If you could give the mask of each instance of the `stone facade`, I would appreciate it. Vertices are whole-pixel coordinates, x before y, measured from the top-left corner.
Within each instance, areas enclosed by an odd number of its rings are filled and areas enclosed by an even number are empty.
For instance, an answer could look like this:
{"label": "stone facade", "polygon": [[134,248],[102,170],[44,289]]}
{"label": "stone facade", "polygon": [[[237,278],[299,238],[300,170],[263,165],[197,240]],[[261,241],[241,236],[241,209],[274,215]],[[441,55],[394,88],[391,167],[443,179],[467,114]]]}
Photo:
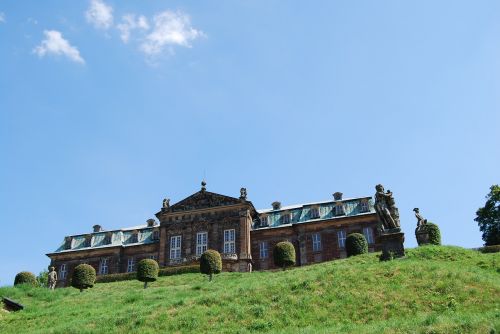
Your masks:
{"label": "stone facade", "polygon": [[208,192],[202,183],[202,190],[171,206],[169,198],[164,200],[162,209],[156,215],[159,225],[151,218],[145,225],[119,230],[103,231],[99,225],[95,225],[93,233],[66,237],[62,245],[54,252],[47,254],[59,274],[58,286],[67,286],[74,266],[85,262],[95,268],[98,275],[131,272],[135,271],[135,266],[141,259],[152,258],[158,261],[160,267],[185,265],[195,263],[206,249],[215,249],[221,253],[224,271],[241,271],[274,269],[272,249],[277,242],[288,240],[294,244],[297,256],[297,265],[304,265],[346,257],[343,241],[348,234],[355,232],[364,233],[368,240],[370,251],[380,250],[380,245],[375,243],[376,237],[377,216],[370,197],[342,200],[342,193],[335,193],[334,200],[282,208],[280,202],[275,202],[272,209],[257,211],[251,202],[246,199],[246,189],[242,188],[240,197],[236,198]]}

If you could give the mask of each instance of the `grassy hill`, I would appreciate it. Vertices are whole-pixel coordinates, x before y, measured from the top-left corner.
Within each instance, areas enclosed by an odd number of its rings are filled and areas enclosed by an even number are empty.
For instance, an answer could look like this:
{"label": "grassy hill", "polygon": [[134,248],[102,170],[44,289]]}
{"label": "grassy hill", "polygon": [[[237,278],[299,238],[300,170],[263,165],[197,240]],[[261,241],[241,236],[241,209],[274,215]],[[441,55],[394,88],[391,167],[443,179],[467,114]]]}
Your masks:
{"label": "grassy hill", "polygon": [[500,253],[485,254],[456,247],[430,246],[408,250],[406,259],[380,263],[376,253],[284,271],[244,273],[224,273],[217,275],[211,284],[202,274],[187,274],[161,278],[144,291],[141,282],[133,281],[100,284],[82,293],[72,288],[50,291],[40,288],[0,288],[0,295],[10,297],[23,303],[27,309],[16,313],[0,313],[0,333],[135,333],[196,332],[239,333],[260,332],[295,333],[500,333]]}

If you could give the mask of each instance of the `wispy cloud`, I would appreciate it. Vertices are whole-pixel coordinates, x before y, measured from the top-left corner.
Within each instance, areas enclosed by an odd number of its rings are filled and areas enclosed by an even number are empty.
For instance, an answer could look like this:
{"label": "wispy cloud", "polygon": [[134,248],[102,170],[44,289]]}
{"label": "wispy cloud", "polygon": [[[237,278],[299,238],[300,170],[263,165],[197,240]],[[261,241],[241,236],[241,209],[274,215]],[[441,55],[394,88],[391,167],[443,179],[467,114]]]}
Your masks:
{"label": "wispy cloud", "polygon": [[77,63],[84,64],[85,62],[83,58],[81,57],[78,49],[70,44],[67,40],[63,38],[62,34],[58,31],[54,30],[44,30],[45,39],[40,43],[40,45],[34,48],[33,52],[40,57],[47,55],[51,55],[64,56]]}
{"label": "wispy cloud", "polygon": [[5,23],[6,21],[6,17],[4,13],[2,12],[0,12],[0,23]]}
{"label": "wispy cloud", "polygon": [[203,32],[192,27],[190,18],[187,14],[180,12],[175,12],[167,10],[154,16],[153,20],[154,26],[153,30],[148,34],[146,36],[140,47],[141,51],[150,56],[154,56],[163,52],[165,48],[175,46],[175,45],[187,47],[191,47],[191,41],[203,36]]}
{"label": "wispy cloud", "polygon": [[132,31],[136,29],[147,30],[149,29],[148,21],[146,17],[142,15],[138,16],[136,20],[136,14],[127,14],[122,17],[122,22],[116,26],[120,33],[120,37],[124,43],[128,42]]}
{"label": "wispy cloud", "polygon": [[85,16],[88,22],[92,24],[95,28],[107,30],[113,25],[113,9],[111,6],[100,0],[92,0],[89,7],[86,12]]}

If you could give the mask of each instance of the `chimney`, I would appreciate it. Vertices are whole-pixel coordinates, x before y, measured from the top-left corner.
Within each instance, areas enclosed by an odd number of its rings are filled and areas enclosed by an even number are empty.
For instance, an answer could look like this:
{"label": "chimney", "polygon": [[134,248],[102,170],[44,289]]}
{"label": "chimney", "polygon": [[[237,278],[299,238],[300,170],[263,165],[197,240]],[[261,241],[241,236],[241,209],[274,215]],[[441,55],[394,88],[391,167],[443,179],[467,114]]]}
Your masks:
{"label": "chimney", "polygon": [[156,226],[156,221],[153,219],[148,219],[147,222],[147,226],[150,227]]}
{"label": "chimney", "polygon": [[343,199],[342,198],[343,193],[341,192],[335,192],[333,195],[335,201],[339,201]]}
{"label": "chimney", "polygon": [[102,227],[101,226],[96,224],[96,225],[93,226],[93,231],[94,233],[103,231]]}
{"label": "chimney", "polygon": [[273,210],[277,210],[281,209],[281,203],[282,202],[276,201],[272,203]]}

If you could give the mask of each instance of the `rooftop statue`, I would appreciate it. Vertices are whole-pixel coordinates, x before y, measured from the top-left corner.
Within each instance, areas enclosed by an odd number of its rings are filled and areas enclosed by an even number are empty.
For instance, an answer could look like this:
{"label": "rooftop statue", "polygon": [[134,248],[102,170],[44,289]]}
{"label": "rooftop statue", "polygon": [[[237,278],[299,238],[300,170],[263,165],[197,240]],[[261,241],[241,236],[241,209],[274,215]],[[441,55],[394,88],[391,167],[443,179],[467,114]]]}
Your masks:
{"label": "rooftop statue", "polygon": [[381,223],[380,228],[382,232],[393,229],[400,229],[400,224],[398,208],[396,207],[392,192],[388,190],[384,193],[384,187],[379,183],[376,187],[375,202],[375,210],[378,216]]}
{"label": "rooftop statue", "polygon": [[240,199],[242,200],[246,200],[247,198],[247,192],[246,188],[243,188],[243,186],[240,190]]}
{"label": "rooftop statue", "polygon": [[161,206],[165,209],[169,208],[170,206],[170,200],[169,198],[165,198],[163,201],[163,206]]}
{"label": "rooftop statue", "polygon": [[427,219],[424,219],[422,215],[420,214],[419,209],[420,208],[414,208],[413,211],[415,212],[415,216],[417,219],[417,226],[416,231],[420,231],[420,230],[424,229],[424,228],[427,223]]}

